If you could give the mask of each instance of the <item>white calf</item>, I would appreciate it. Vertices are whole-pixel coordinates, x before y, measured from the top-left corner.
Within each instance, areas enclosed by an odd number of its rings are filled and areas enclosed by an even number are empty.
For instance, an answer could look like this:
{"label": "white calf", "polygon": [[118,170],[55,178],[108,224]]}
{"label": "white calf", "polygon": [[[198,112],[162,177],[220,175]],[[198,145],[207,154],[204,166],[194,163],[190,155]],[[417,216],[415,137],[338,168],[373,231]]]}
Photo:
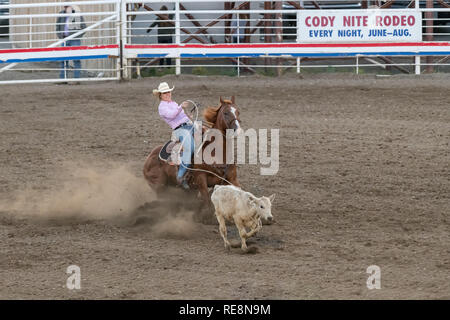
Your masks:
{"label": "white calf", "polygon": [[[231,185],[223,186],[216,185],[212,194],[211,199],[215,209],[215,214],[219,223],[219,230],[227,249],[230,250],[230,244],[227,238],[227,232],[225,220],[234,221],[240,235],[242,246],[242,250],[247,251],[246,239],[257,233],[262,227],[261,218],[271,221],[273,217],[271,213],[271,203],[274,199],[275,195],[273,194],[269,197],[264,197],[258,198],[248,192],[246,192],[239,188]],[[246,228],[251,228],[247,234]]]}

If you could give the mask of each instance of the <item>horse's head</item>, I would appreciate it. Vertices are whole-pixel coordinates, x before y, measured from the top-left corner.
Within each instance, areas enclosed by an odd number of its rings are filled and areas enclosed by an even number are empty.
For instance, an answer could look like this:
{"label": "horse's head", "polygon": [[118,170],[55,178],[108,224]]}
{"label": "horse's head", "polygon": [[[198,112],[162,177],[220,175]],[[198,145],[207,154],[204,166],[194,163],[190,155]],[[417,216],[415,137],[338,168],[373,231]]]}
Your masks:
{"label": "horse's head", "polygon": [[221,104],[218,111],[216,125],[219,128],[224,131],[228,129],[234,130],[236,136],[242,131],[241,125],[241,121],[239,117],[239,111],[235,104],[235,98],[233,95],[230,100],[225,100],[220,97],[220,102]]}

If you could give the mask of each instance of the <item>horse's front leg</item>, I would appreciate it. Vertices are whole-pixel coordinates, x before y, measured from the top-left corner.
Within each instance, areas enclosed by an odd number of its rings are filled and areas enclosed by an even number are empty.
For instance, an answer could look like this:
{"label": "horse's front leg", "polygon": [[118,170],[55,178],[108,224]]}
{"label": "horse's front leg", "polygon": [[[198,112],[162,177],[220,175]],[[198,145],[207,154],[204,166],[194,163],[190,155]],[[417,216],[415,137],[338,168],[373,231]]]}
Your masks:
{"label": "horse's front leg", "polygon": [[202,210],[205,206],[209,206],[211,208],[208,190],[207,181],[207,176],[204,174],[202,174],[198,176],[197,183],[198,188],[201,196],[202,202],[203,203]]}
{"label": "horse's front leg", "polygon": [[233,180],[233,178],[229,180],[234,186],[241,188],[241,186],[237,179],[238,178],[234,178]]}
{"label": "horse's front leg", "polygon": [[202,174],[197,177],[196,185],[197,184],[202,200],[202,205],[200,208],[200,215],[204,223],[209,223],[215,220],[213,215],[214,209],[213,211],[213,206],[209,196],[207,180],[207,176],[206,174]]}
{"label": "horse's front leg", "polygon": [[235,166],[229,173],[227,176],[227,180],[233,184],[233,185],[238,187],[241,188],[241,186],[237,179],[237,170]]}

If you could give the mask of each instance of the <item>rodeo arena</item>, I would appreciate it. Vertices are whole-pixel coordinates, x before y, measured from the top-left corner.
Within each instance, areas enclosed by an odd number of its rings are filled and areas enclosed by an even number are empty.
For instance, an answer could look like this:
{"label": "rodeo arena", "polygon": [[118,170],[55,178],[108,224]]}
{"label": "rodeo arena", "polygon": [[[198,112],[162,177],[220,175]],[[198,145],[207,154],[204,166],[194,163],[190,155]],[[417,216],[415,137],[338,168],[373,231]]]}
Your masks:
{"label": "rodeo arena", "polygon": [[[275,313],[271,300],[359,300],[450,299],[450,0],[282,1],[175,0],[171,1],[113,0],[0,0],[0,300],[72,299],[219,300],[252,300],[244,306],[220,309],[251,316]],[[184,304],[174,312],[179,316],[213,317],[209,309]]]}

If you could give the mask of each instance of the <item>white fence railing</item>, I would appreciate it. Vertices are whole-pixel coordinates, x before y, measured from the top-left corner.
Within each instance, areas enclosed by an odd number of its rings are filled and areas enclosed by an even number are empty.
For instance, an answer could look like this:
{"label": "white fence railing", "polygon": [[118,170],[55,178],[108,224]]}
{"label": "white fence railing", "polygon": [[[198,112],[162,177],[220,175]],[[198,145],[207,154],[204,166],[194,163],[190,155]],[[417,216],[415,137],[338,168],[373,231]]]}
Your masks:
{"label": "white fence railing", "polygon": [[[0,21],[9,20],[9,31],[3,33],[0,24],[0,83],[12,83],[37,81],[58,82],[108,80],[144,75],[160,75],[165,73],[232,74],[238,75],[242,72],[263,72],[267,74],[289,72],[305,72],[325,68],[329,71],[350,70],[357,72],[392,72],[388,69],[419,74],[425,69],[429,71],[450,71],[450,1],[406,1],[402,0],[390,1],[259,1],[200,0],[174,1],[104,0],[0,5],[0,10],[9,9],[9,15],[0,15]],[[311,16],[329,12],[337,17],[343,14],[349,15],[354,12],[369,16],[400,13],[415,14],[418,25],[413,32],[421,32],[415,41],[381,38],[368,41],[356,41],[352,39],[343,41],[304,41],[305,26],[304,22],[305,12]],[[82,36],[78,46],[62,46],[70,37],[62,40],[57,37],[56,24],[58,17],[68,18],[62,11],[66,5],[77,6],[81,9],[70,17],[83,17],[86,28],[71,38]],[[313,31],[328,30],[318,24]],[[75,70],[80,70],[82,76],[74,79]],[[60,69],[66,69],[62,78]],[[334,11],[324,11],[319,9],[327,8]],[[389,3],[391,8],[382,8]]]}
{"label": "white fence railing", "polygon": [[[274,70],[279,74],[287,70],[301,71],[320,68],[354,70],[358,73],[368,69],[377,70],[395,69],[403,72],[420,73],[422,69],[437,66],[444,69],[450,66],[448,57],[450,53],[450,2],[448,8],[444,6],[429,8],[424,8],[425,2],[417,0],[417,7],[407,8],[411,1],[397,1],[397,7],[389,9],[375,8],[374,4],[385,5],[383,1],[335,1],[335,5],[327,1],[328,8],[345,12],[359,7],[360,12],[409,12],[417,14],[421,32],[419,39],[408,44],[389,41],[378,41],[377,46],[370,42],[356,44],[352,41],[341,43],[333,43],[328,46],[316,43],[305,44],[299,37],[299,12],[317,13],[321,10],[310,9],[312,1],[282,1],[276,2],[254,1],[235,2],[225,1],[148,1],[142,6],[137,0],[126,0],[136,6],[127,12],[127,24],[124,32],[127,44],[125,52],[128,63],[125,65],[129,75],[135,71],[139,76],[143,70],[154,69],[148,74],[164,74],[166,69],[177,74],[184,72],[197,72],[209,74],[206,68],[216,69],[218,73],[237,74],[243,69],[252,72]],[[171,34],[169,44],[162,39],[161,30]],[[315,1],[320,5],[322,1]]]}
{"label": "white fence railing", "polygon": [[[0,21],[8,20],[7,24],[0,24],[0,83],[45,82],[71,82],[109,80],[115,80],[120,78],[119,44],[120,40],[120,0],[105,0],[103,1],[84,1],[62,2],[34,3],[1,5],[0,10],[8,9],[8,14],[0,15]],[[68,14],[63,11],[66,6],[71,6],[76,11]],[[70,18],[70,30],[63,29]]]}

